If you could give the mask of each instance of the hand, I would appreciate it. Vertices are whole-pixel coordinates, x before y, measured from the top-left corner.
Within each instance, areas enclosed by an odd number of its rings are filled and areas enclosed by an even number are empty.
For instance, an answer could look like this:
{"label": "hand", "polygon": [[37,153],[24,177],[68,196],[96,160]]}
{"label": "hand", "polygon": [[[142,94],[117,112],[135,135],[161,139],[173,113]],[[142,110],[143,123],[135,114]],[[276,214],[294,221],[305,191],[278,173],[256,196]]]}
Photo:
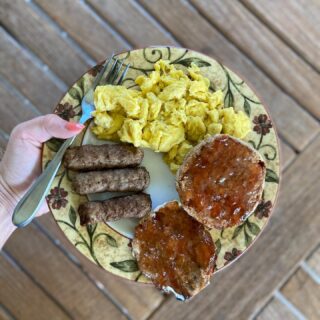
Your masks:
{"label": "hand", "polygon": [[[0,164],[0,249],[6,237],[3,238],[3,234],[10,235],[15,228],[11,222],[13,210],[18,202],[26,192],[41,172],[41,155],[42,143],[54,137],[64,139],[69,138],[81,132],[84,126],[76,123],[68,122],[53,114],[41,116],[29,121],[19,124],[12,132],[8,143],[6,151]],[[47,204],[44,202],[37,215],[40,215],[48,211]]]}

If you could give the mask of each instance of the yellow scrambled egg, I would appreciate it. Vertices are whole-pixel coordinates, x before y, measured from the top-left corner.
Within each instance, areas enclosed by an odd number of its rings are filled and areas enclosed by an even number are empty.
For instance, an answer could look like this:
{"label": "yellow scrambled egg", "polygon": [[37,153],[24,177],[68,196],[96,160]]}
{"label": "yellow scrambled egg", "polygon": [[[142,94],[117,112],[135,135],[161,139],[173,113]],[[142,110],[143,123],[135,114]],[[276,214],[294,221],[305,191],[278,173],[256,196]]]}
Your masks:
{"label": "yellow scrambled egg", "polygon": [[199,68],[193,64],[186,73],[165,61],[161,60],[154,65],[155,69],[147,76],[138,76],[134,82],[140,87],[140,91],[119,86],[106,85],[97,87],[94,93],[94,101],[95,105],[93,133],[100,139],[114,140],[131,143],[138,147],[150,148],[155,151],[164,153],[164,159],[174,173],[179,167],[185,156],[193,146],[206,137],[220,133],[226,133],[242,139],[250,130],[250,122],[247,116],[241,111],[237,112],[232,108],[223,108],[223,94],[221,90],[214,92],[209,91],[210,80],[201,75]]}

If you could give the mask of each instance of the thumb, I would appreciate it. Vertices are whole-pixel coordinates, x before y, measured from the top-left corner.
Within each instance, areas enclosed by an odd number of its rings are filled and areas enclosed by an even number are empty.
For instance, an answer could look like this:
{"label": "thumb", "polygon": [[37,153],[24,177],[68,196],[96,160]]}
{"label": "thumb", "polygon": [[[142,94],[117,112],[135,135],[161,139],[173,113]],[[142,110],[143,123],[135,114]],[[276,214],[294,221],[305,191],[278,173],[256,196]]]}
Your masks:
{"label": "thumb", "polygon": [[64,120],[58,116],[54,114],[48,114],[50,115],[41,116],[25,122],[18,125],[14,130],[12,134],[15,138],[31,141],[37,143],[42,143],[52,138],[53,137],[65,139],[69,138],[81,132],[81,131],[85,126],[79,123],[69,122]]}

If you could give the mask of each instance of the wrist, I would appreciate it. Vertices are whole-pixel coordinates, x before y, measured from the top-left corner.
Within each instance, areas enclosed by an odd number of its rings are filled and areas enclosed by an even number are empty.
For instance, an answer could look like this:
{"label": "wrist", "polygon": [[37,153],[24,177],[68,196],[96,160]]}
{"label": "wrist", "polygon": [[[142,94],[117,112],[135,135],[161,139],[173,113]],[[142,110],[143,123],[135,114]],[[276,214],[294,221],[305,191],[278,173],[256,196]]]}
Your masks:
{"label": "wrist", "polygon": [[12,216],[13,212],[18,200],[16,198],[14,194],[10,190],[10,188],[3,179],[1,175],[0,176],[0,250],[1,248],[1,241],[5,242],[6,238],[8,238],[16,228],[13,224],[12,221]]}

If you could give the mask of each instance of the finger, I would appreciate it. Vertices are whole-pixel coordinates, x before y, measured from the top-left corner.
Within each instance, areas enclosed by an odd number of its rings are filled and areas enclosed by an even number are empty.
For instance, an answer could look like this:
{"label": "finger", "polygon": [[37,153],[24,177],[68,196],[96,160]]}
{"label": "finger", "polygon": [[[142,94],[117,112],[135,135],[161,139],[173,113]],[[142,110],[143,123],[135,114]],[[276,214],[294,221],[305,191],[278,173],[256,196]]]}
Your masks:
{"label": "finger", "polygon": [[13,131],[12,136],[15,138],[32,141],[39,143],[42,143],[54,137],[58,138],[65,139],[69,138],[79,133],[84,127],[84,125],[72,122],[65,121],[58,116],[54,114],[48,114],[50,115],[41,116],[25,122],[18,125]]}

